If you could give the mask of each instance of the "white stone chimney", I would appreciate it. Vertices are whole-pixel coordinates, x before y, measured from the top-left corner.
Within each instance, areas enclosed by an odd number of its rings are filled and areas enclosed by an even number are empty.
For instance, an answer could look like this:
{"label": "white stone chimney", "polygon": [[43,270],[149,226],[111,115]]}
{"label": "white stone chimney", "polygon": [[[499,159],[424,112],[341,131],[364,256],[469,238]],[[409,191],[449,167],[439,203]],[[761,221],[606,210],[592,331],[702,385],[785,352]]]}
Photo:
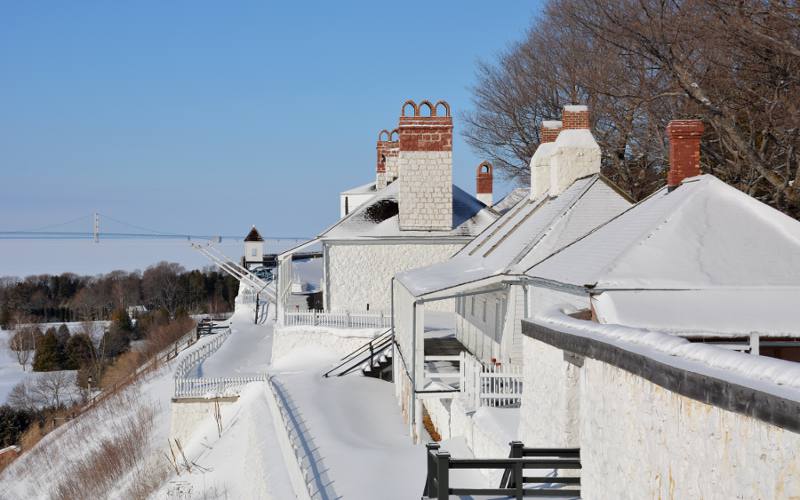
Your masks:
{"label": "white stone chimney", "polygon": [[550,187],[550,157],[554,148],[554,143],[560,132],[562,127],[562,121],[548,120],[542,122],[540,133],[540,143],[531,160],[530,165],[531,186],[530,195],[531,200],[539,199],[549,191]]}
{"label": "white stone chimney", "polygon": [[551,197],[557,196],[573,184],[577,179],[600,172],[601,162],[601,150],[590,130],[588,107],[580,105],[566,105],[562,114],[563,128],[556,139],[550,159],[550,186],[549,193]]}
{"label": "white stone chimney", "polygon": [[[399,123],[399,193],[398,197],[400,230],[413,230],[444,231],[452,229],[453,220],[452,205],[452,131],[453,127],[449,105],[443,101],[437,102],[435,106],[427,100],[417,104],[413,101],[407,101],[403,106]],[[414,116],[405,114],[409,107]]]}

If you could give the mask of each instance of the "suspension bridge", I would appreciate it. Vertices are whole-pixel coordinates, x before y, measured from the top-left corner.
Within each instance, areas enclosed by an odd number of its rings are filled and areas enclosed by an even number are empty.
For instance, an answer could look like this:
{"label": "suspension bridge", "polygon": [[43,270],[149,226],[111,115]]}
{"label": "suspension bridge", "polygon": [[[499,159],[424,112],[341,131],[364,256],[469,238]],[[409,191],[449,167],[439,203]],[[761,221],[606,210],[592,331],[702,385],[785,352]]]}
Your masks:
{"label": "suspension bridge", "polygon": [[[246,231],[239,235],[203,234],[195,234],[187,232],[157,230],[120,220],[108,215],[97,212],[62,222],[34,228],[11,230],[0,230],[0,240],[27,240],[42,239],[65,240],[91,240],[98,244],[103,239],[147,239],[156,240],[181,239],[190,241],[195,240],[204,240],[220,242],[224,240],[242,240]],[[288,243],[305,241],[309,238],[297,236],[268,237],[269,241]],[[109,226],[113,230],[103,230],[104,226]]]}

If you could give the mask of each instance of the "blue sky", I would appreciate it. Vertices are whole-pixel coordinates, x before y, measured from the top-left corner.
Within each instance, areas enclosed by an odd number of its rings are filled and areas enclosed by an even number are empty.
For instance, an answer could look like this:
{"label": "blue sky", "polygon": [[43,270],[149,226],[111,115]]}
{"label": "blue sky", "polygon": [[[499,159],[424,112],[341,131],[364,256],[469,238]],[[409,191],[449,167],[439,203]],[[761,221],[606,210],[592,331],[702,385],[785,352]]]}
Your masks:
{"label": "blue sky", "polygon": [[395,126],[404,99],[448,99],[456,116],[454,176],[457,184],[473,192],[475,166],[481,161],[460,138],[458,114],[469,109],[476,60],[490,60],[510,43],[522,37],[541,5],[537,2],[222,2],[80,2],[5,2],[0,7],[0,229],[27,229],[69,220],[97,210],[124,221],[168,231],[219,234],[244,233],[254,223],[268,236],[312,236],[338,217],[338,192],[373,179],[376,132]]}

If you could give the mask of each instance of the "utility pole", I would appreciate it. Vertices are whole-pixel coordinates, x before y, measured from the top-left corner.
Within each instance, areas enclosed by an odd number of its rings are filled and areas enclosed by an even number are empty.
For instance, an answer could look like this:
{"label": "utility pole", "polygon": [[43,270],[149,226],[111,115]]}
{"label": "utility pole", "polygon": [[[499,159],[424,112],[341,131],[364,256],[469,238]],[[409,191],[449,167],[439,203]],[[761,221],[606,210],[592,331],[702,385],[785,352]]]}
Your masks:
{"label": "utility pole", "polygon": [[100,224],[100,220],[99,213],[95,212],[94,215],[93,239],[95,243],[99,243]]}

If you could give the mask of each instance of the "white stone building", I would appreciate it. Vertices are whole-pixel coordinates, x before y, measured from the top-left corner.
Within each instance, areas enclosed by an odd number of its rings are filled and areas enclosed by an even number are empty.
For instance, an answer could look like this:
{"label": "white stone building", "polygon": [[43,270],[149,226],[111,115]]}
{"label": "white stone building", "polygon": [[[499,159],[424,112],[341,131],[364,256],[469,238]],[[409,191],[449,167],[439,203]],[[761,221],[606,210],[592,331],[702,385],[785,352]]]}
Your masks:
{"label": "white stone building", "polygon": [[[371,312],[389,313],[391,309],[391,283],[395,274],[416,267],[446,260],[495,220],[499,215],[469,194],[452,184],[452,120],[448,104],[442,101],[435,106],[426,101],[419,105],[409,100],[403,106],[398,128],[392,132],[382,131],[377,144],[376,182],[345,193],[372,196],[353,207],[348,204],[344,217],[313,240],[313,244],[321,244],[323,253],[323,278],[322,282],[323,306],[326,311]],[[288,265],[292,252],[304,250],[302,246],[278,257],[284,266]],[[288,270],[279,274],[278,290],[288,289],[280,284],[281,274],[289,274]],[[281,311],[281,301],[279,292],[279,315]]]}
{"label": "white stone building", "polygon": [[528,270],[530,295],[548,298],[530,303],[529,320],[523,321],[524,376],[518,438],[533,447],[580,447],[583,466],[581,484],[584,498],[790,498],[800,495],[799,462],[796,452],[800,437],[800,365],[796,365],[800,331],[794,310],[800,298],[800,223],[709,175],[699,175],[699,143],[703,124],[697,121],[676,121],[668,127],[672,154],[668,186]]}
{"label": "white stone building", "polygon": [[437,394],[442,398],[454,396],[443,391],[442,384],[430,378],[430,367],[437,365],[425,343],[443,343],[440,339],[426,338],[425,312],[444,300],[455,300],[455,337],[460,346],[485,366],[522,366],[522,340],[520,322],[526,314],[528,299],[526,270],[555,252],[626,210],[630,205],[629,199],[600,174],[600,150],[589,129],[588,109],[581,106],[569,106],[564,109],[565,120],[574,128],[560,131],[561,122],[545,122],[544,141],[531,160],[532,182],[531,194],[520,199],[496,221],[451,258],[444,262],[398,274],[394,284],[395,335],[398,345],[395,361],[397,392],[406,414],[418,424],[421,405],[416,402],[421,398],[430,413]]}

